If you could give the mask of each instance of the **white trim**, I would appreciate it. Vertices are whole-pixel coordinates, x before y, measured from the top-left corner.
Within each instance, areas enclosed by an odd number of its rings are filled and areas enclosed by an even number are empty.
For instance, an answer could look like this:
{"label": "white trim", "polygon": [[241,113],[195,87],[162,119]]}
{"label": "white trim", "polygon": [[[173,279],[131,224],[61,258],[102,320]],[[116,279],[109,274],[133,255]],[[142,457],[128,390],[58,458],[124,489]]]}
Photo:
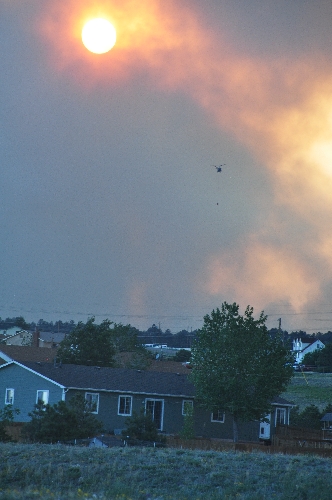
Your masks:
{"label": "white trim", "polygon": [[[97,400],[96,409],[95,411],[91,411],[91,413],[96,414],[98,414],[99,410],[99,393],[94,391],[95,392],[85,392],[85,400],[88,401],[87,399],[87,395],[95,396]],[[94,402],[95,401],[91,401],[93,405]],[[93,399],[92,397],[91,399]]]}
{"label": "white trim", "polygon": [[[275,412],[275,426],[277,426],[277,424],[286,425],[290,424],[289,423],[288,420],[288,413],[286,408],[278,407],[276,407]],[[278,412],[280,412],[280,414],[283,414],[283,418],[284,422],[278,422],[277,420]]]}
{"label": "white trim", "polygon": [[[6,388],[5,397],[5,405],[13,405],[14,403],[14,399],[15,389],[13,388]],[[12,396],[8,398],[8,395],[9,391],[12,391]],[[9,401],[9,399],[12,399],[12,401]]]}
{"label": "white trim", "polygon": [[[132,415],[132,401],[133,397],[130,395],[123,394],[118,396],[118,414],[119,416],[123,416],[127,417]],[[120,413],[120,399],[123,398],[129,398],[130,400],[130,409],[129,413]],[[126,407],[126,404],[125,405]]]}
{"label": "white trim", "polygon": [[9,363],[14,360],[8,355],[1,350],[0,351],[0,358],[4,360],[8,363]]}
{"label": "white trim", "polygon": [[147,403],[148,401],[152,401],[156,402],[157,401],[162,403],[161,408],[161,419],[160,428],[157,429],[160,431],[164,430],[163,429],[164,411],[164,399],[156,398],[146,398],[145,401],[145,413],[146,411]]}
{"label": "white trim", "polygon": [[[49,390],[47,389],[38,389],[36,395],[36,403],[37,405],[39,400],[42,401],[46,406],[49,402]],[[42,398],[38,397],[38,393],[41,393],[42,391],[43,395],[44,396],[44,394],[47,394],[47,401],[44,400],[44,398],[45,397]]]}
{"label": "white trim", "polygon": [[[225,412],[222,410],[217,410],[216,412],[212,412],[211,415],[211,422],[218,423],[224,423],[225,421]],[[218,413],[218,418],[221,413],[222,415],[222,420],[221,418],[215,419],[213,419],[213,415],[216,413]]]}

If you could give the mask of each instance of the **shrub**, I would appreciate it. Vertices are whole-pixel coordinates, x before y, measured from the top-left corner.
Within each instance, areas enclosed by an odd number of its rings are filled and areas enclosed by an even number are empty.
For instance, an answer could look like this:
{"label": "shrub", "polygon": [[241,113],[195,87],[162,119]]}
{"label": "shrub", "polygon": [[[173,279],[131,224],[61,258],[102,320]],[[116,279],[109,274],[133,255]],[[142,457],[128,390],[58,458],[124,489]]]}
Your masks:
{"label": "shrub", "polygon": [[13,409],[12,405],[7,405],[1,410],[0,411],[0,441],[3,442],[7,442],[12,441],[12,437],[7,433],[7,428],[14,420],[14,414],[19,414],[21,410],[17,409]]}
{"label": "shrub", "polygon": [[127,427],[122,432],[123,438],[129,437],[133,439],[138,439],[138,440],[155,442],[160,441],[164,441],[165,437],[158,434],[158,430],[155,423],[152,418],[151,414],[149,412],[145,413],[143,409],[138,413],[133,411],[133,416],[126,419],[125,423]]}
{"label": "shrub", "polygon": [[173,358],[174,361],[183,362],[187,362],[189,361],[191,356],[191,352],[185,349],[179,349]]}
{"label": "shrub", "polygon": [[42,401],[38,401],[33,411],[29,414],[31,421],[25,424],[22,430],[22,436],[29,441],[46,443],[63,442],[75,439],[87,438],[101,430],[101,424],[91,412],[86,401],[83,396],[77,395],[70,400],[69,403],[62,401],[53,405],[44,405]]}

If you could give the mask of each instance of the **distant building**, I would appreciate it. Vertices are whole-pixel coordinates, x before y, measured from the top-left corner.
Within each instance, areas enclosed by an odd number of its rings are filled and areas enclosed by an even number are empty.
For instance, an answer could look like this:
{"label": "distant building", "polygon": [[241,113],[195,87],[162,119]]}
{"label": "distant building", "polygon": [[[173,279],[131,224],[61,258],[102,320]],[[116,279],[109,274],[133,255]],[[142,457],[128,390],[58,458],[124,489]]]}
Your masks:
{"label": "distant building", "polygon": [[306,339],[303,341],[299,338],[293,340],[293,345],[292,352],[295,356],[295,362],[299,364],[303,362],[303,359],[306,354],[313,352],[320,349],[322,349],[326,346],[319,340],[308,340]]}
{"label": "distant building", "polygon": [[42,333],[37,330],[31,332],[24,330],[16,330],[17,331],[13,331],[11,335],[6,335],[2,337],[2,343],[7,345],[24,346],[51,348],[57,347],[64,338],[66,334],[60,333],[46,332],[42,332]]}

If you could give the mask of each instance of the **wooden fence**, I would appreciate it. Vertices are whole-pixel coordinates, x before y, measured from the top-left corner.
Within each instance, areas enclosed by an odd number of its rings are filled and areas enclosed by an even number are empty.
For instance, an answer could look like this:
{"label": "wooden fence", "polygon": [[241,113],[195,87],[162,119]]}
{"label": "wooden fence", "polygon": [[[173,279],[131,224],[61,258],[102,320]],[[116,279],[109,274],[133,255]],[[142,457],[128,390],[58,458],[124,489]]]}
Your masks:
{"label": "wooden fence", "polygon": [[[332,457],[332,433],[327,434],[329,431],[298,428],[286,426],[284,427],[280,426],[273,437],[271,445],[267,445],[262,442],[241,442],[235,443],[230,440],[197,438],[190,440],[182,439],[177,436],[167,436],[166,447],[181,449],[225,451],[250,452],[279,453],[284,454],[313,454],[328,457]],[[21,435],[22,423],[14,423],[6,428],[13,440],[22,442]]]}

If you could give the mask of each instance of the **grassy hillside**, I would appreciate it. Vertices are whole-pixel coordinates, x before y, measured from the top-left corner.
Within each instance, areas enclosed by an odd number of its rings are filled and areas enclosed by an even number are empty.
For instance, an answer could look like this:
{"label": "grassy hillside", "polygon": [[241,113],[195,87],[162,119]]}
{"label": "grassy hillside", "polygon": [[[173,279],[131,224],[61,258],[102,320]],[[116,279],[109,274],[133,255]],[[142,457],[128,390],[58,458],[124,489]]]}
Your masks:
{"label": "grassy hillside", "polygon": [[93,449],[55,445],[38,445],[0,444],[0,499],[30,500],[42,498],[46,500],[53,499],[62,500],[75,499],[153,500],[243,499],[264,500],[271,498],[286,500],[300,500],[310,498],[317,500],[330,500],[332,488],[331,459],[308,456],[271,455],[263,453],[249,453],[198,451],[186,451],[179,449],[128,448]]}
{"label": "grassy hillside", "polygon": [[307,405],[314,404],[321,410],[325,408],[328,403],[332,403],[332,373],[317,373],[305,372],[303,373],[296,373],[293,378],[286,392],[282,394],[282,396],[298,405],[302,411]]}

